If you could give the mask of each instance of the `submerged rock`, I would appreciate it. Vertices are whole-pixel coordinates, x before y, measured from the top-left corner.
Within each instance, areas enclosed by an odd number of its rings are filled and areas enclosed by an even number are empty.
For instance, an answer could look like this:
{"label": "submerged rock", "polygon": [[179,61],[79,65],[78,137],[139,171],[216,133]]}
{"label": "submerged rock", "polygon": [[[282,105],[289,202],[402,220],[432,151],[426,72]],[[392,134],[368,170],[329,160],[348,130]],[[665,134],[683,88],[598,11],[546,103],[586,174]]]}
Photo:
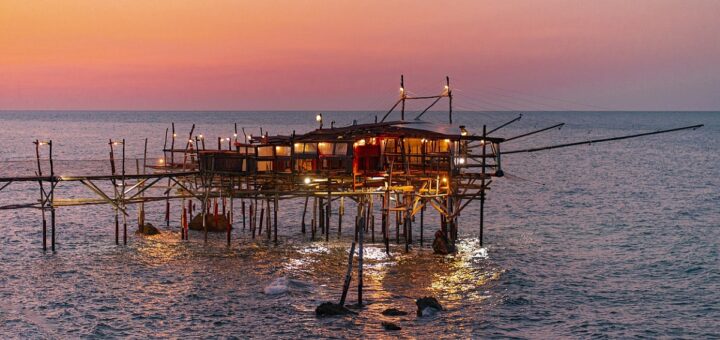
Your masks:
{"label": "submerged rock", "polygon": [[160,234],[160,231],[150,223],[146,223],[142,226],[139,226],[137,233],[139,233],[145,235],[155,235]]}
{"label": "submerged rock", "polygon": [[[209,232],[226,232],[229,221],[224,215],[220,214],[216,215],[212,214],[206,214],[206,222],[207,228]],[[198,214],[192,219],[188,225],[188,228],[192,230],[204,231],[202,219],[202,214]]]}
{"label": "submerged rock", "polygon": [[385,309],[382,313],[382,315],[389,316],[403,316],[408,314],[407,312],[399,310],[395,308],[387,308],[389,309]]}
{"label": "submerged rock", "polygon": [[443,231],[439,230],[435,233],[435,238],[432,245],[435,254],[439,254],[446,255],[455,252],[455,248],[449,240]]}
{"label": "submerged rock", "polygon": [[358,314],[354,312],[341,305],[330,302],[326,302],[319,305],[316,309],[316,316],[335,316],[339,315]]}
{"label": "submerged rock", "polygon": [[433,315],[438,312],[443,310],[443,308],[436,298],[432,297],[424,297],[416,300],[417,310],[417,316],[429,316]]}
{"label": "submerged rock", "polygon": [[313,290],[313,284],[311,283],[285,277],[278,277],[263,289],[263,293],[266,295],[277,295],[286,293],[291,292],[307,292]]}
{"label": "submerged rock", "polygon": [[282,294],[288,292],[289,288],[289,280],[285,277],[281,277],[274,280],[267,286],[263,289],[263,293],[267,295],[275,295]]}
{"label": "submerged rock", "polygon": [[384,321],[381,323],[384,329],[387,330],[392,331],[401,330],[402,328],[396,324],[391,322]]}

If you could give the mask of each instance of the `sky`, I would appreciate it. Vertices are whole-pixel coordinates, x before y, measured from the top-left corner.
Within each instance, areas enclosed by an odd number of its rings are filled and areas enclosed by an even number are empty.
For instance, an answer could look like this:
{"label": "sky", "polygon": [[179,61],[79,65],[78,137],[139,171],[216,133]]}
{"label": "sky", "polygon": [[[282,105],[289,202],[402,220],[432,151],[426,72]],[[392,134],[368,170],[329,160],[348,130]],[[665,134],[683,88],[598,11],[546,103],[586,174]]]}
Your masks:
{"label": "sky", "polygon": [[345,1],[137,0],[0,0],[0,110],[378,110],[391,106],[398,96],[400,74],[404,74],[407,90],[418,95],[439,93],[448,75],[455,94],[454,103],[459,110],[560,110],[564,109],[663,110],[720,110],[720,1],[613,0],[595,1],[569,0],[429,1],[421,0]]}

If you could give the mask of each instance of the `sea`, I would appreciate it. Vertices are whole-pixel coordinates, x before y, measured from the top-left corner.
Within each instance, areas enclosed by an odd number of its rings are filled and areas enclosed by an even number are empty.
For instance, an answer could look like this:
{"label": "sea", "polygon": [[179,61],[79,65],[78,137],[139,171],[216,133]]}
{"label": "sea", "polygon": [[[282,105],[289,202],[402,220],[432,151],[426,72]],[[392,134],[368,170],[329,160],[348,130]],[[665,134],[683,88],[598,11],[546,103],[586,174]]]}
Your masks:
{"label": "sea", "polygon": [[[431,209],[426,211],[422,246],[416,219],[410,251],[392,241],[389,256],[380,243],[365,242],[364,306],[351,316],[316,318],[315,309],[322,302],[339,300],[347,266],[354,216],[346,212],[342,234],[337,233],[337,210],[333,211],[329,240],[300,232],[303,200],[280,201],[278,244],[242,229],[239,199],[234,203],[235,222],[229,248],[223,234],[211,234],[206,244],[201,233],[192,231],[187,242],[179,238],[180,202],[171,201],[170,226],[164,224],[164,201],[146,204],[146,220],[161,229],[159,236],[136,235],[137,205],[128,207],[128,245],[115,245],[113,208],[105,204],[57,208],[57,251],[42,250],[42,213],[36,209],[0,209],[0,339],[138,338],[283,339],[314,338],[517,338],[540,339],[571,338],[720,338],[720,112],[522,112],[522,119],[492,134],[505,139],[563,122],[565,126],[504,143],[502,152],[703,124],[702,128],[638,138],[527,153],[506,154],[501,161],[506,176],[493,179],[487,198],[483,247],[479,242],[479,202],[471,202],[459,217],[458,253],[451,255],[434,255],[430,245],[440,219]],[[147,147],[147,163],[159,163],[167,130],[174,122],[179,141],[188,140],[191,124],[214,148],[218,137],[233,137],[236,123],[240,135],[303,133],[316,127],[315,112],[247,112],[1,111],[0,116],[0,177],[35,175],[35,140],[52,140],[58,175],[108,172],[110,140],[125,140],[128,173],[136,171]],[[453,122],[477,134],[516,118],[517,112],[463,112],[453,112]],[[0,207],[39,201],[38,182],[15,182],[0,191]],[[322,111],[326,127],[374,121],[377,112]],[[57,199],[96,197],[92,191],[76,182],[60,182],[55,192]],[[416,298],[435,296],[445,310],[430,316],[416,317]],[[446,123],[447,113],[431,112],[422,117],[431,122]],[[354,271],[347,301],[357,303],[357,275]],[[385,316],[380,313],[388,307],[409,312],[404,316]],[[402,330],[385,331],[382,321],[396,323]],[[44,144],[39,150],[43,159],[49,150]],[[352,213],[354,205],[348,199],[345,210]]]}

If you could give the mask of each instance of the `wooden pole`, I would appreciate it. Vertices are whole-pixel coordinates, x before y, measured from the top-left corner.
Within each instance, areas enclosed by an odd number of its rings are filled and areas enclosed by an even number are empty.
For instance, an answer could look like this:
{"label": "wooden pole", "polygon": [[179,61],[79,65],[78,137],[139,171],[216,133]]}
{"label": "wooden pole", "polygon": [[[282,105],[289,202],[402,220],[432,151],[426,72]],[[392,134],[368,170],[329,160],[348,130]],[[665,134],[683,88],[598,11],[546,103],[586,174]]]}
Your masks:
{"label": "wooden pole", "polygon": [[[121,189],[120,194],[121,192],[122,207],[125,208],[125,186],[126,188],[125,180],[125,176],[126,172],[125,163],[126,158],[125,149],[125,138],[122,141],[122,180]],[[127,223],[125,214],[123,214],[123,244],[127,246]]]}
{"label": "wooden pole", "polygon": [[57,179],[55,178],[53,156],[53,145],[52,140],[48,140],[49,152],[49,156],[50,170],[51,182],[50,197],[49,201],[51,216],[51,249],[54,253],[55,249],[55,219],[54,194],[54,190],[57,183]]}
{"label": "wooden pole", "polygon": [[[109,139],[110,154],[109,152],[111,169],[111,173],[113,176],[116,174],[116,170],[114,156],[114,152],[113,143],[112,139]],[[118,214],[119,212],[117,207],[115,207],[115,241],[116,245],[119,245],[119,218]],[[111,182],[113,186],[114,193],[114,197],[117,201],[117,190],[116,181],[113,179]]]}
{"label": "wooden pole", "polygon": [[364,236],[365,230],[364,232],[365,227],[366,219],[364,215],[360,217],[359,224],[359,238],[358,261],[358,306],[363,306],[363,244]]}
{"label": "wooden pole", "polygon": [[251,201],[249,207],[249,217],[250,227],[252,234],[252,239],[255,239],[255,231],[254,218],[253,201]]}
{"label": "wooden pole", "polygon": [[181,235],[181,240],[185,240],[185,226],[187,219],[187,209],[184,203],[185,201],[183,198],[182,210],[181,221],[180,225]]}
{"label": "wooden pole", "polygon": [[344,198],[342,195],[340,198],[340,204],[338,210],[338,238],[340,238],[342,233],[342,223],[344,212]]}
{"label": "wooden pole", "polygon": [[328,175],[327,186],[328,186],[327,191],[327,204],[326,208],[325,225],[325,234],[326,238],[325,241],[328,242],[329,240],[330,227],[331,213],[331,204],[332,200],[331,195],[332,189],[331,180],[329,176]]}
{"label": "wooden pole", "polygon": [[320,230],[321,236],[325,231],[325,207],[324,200],[321,196],[318,199],[318,223]]}
{"label": "wooden pole", "polygon": [[43,246],[43,250],[46,251],[47,249],[47,240],[46,235],[47,225],[45,211],[45,198],[44,189],[42,181],[42,170],[39,152],[40,141],[36,140],[34,143],[35,145],[37,168],[38,168],[37,172],[40,196],[41,211],[42,217],[42,224]]}
{"label": "wooden pole", "polygon": [[271,237],[271,220],[270,211],[271,213],[270,198],[266,199],[267,212],[266,223],[266,230],[267,240],[270,241]]}
{"label": "wooden pole", "polygon": [[485,188],[486,180],[485,182],[486,168],[486,144],[485,138],[487,135],[486,129],[486,125],[483,125],[483,129],[482,158],[482,172],[481,183],[480,206],[480,228],[479,237],[480,247],[483,247],[484,216],[485,192]]}
{"label": "wooden pole", "polygon": [[351,282],[352,272],[352,265],[355,249],[355,242],[352,242],[349,254],[348,261],[348,265],[346,274],[343,286],[343,289],[339,304],[340,306],[344,306],[348,290]]}
{"label": "wooden pole", "polygon": [[278,214],[279,202],[278,195],[276,192],[274,200],[274,214],[273,218],[274,238],[274,242],[277,246],[278,240]]}
{"label": "wooden pole", "polygon": [[371,242],[375,244],[375,228],[374,207],[374,196],[370,194],[369,199],[370,199],[369,204],[369,209],[368,207],[369,213],[369,221],[371,228]]}
{"label": "wooden pole", "polygon": [[318,198],[316,197],[312,197],[314,198],[313,203],[313,217],[311,221],[311,234],[312,240],[315,240],[317,225],[317,216],[318,202]]}
{"label": "wooden pole", "polygon": [[243,230],[247,229],[246,228],[246,211],[245,202],[243,198],[241,201],[241,206],[242,220]]}
{"label": "wooden pole", "polygon": [[309,195],[305,197],[305,201],[304,206],[301,223],[301,231],[304,235],[306,232],[306,226],[305,221],[307,210],[308,203],[309,199]]}
{"label": "wooden pole", "polygon": [[420,212],[420,242],[421,248],[424,244],[424,220],[425,204],[424,200],[421,200],[420,204],[422,204]]}
{"label": "wooden pole", "polygon": [[390,254],[389,247],[389,227],[388,223],[389,213],[388,209],[389,203],[388,205],[389,197],[389,189],[385,191],[383,196],[382,209],[382,225],[383,239],[385,246],[386,254],[388,255]]}
{"label": "wooden pole", "polygon": [[[400,244],[400,232],[401,214],[400,210],[396,210],[395,212],[395,216],[396,236],[396,244]],[[399,193],[396,193],[396,207],[400,207],[402,203],[401,201],[401,197]]]}

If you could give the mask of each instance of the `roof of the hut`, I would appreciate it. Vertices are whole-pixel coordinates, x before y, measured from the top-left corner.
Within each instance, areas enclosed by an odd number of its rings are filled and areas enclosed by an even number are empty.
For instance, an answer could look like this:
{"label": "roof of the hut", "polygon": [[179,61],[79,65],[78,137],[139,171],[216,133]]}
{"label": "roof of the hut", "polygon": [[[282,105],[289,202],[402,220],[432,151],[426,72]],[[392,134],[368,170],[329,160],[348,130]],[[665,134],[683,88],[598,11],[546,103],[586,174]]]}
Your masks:
{"label": "roof of the hut", "polygon": [[[350,126],[319,129],[295,137],[295,141],[332,141],[347,140],[351,141],[365,138],[380,137],[402,137],[436,139],[467,140],[482,140],[482,136],[473,135],[461,136],[459,127],[448,124],[441,124],[418,121],[395,121],[389,122],[350,125]],[[494,142],[502,142],[503,138],[487,137],[484,139]]]}

